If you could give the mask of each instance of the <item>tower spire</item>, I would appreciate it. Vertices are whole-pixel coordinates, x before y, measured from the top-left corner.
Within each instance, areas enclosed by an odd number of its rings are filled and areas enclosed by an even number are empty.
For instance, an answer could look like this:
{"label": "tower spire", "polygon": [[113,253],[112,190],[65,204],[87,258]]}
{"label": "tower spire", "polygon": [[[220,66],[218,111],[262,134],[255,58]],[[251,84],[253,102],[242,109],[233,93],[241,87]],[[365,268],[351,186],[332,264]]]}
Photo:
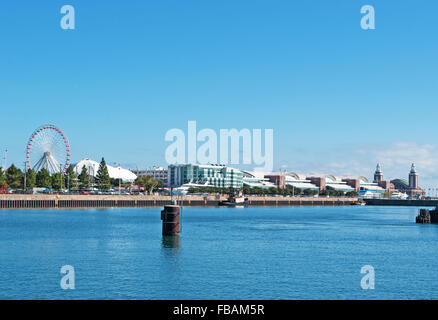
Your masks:
{"label": "tower spire", "polygon": [[416,171],[415,165],[416,164],[412,163],[411,168],[409,175],[409,188],[412,189],[417,189],[418,187],[418,175]]}
{"label": "tower spire", "polygon": [[381,168],[380,163],[377,163],[376,169],[376,173],[382,173],[382,172]]}
{"label": "tower spire", "polygon": [[378,183],[382,181],[383,181],[383,174],[381,168],[380,163],[377,163],[376,169],[374,175],[374,183]]}
{"label": "tower spire", "polygon": [[415,163],[412,163],[411,167],[411,171],[409,172],[413,173],[416,173],[416,170]]}

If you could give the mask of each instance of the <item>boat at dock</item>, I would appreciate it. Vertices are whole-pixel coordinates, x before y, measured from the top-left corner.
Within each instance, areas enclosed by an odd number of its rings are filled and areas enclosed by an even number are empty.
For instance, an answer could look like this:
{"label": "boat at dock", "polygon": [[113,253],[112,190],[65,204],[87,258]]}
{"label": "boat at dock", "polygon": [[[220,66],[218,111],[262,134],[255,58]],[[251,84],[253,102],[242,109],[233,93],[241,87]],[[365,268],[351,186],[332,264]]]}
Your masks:
{"label": "boat at dock", "polygon": [[248,204],[248,198],[245,197],[241,191],[240,192],[231,194],[230,193],[227,199],[227,200],[219,202],[219,206],[238,207],[246,207]]}

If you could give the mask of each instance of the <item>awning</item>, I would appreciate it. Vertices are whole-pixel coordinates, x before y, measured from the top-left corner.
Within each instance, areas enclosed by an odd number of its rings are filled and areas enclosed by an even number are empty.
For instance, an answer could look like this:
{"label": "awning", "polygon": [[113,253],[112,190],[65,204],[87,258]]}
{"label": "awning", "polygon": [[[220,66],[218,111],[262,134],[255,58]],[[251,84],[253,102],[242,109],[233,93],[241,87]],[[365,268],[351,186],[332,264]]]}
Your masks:
{"label": "awning", "polygon": [[326,187],[329,187],[333,189],[338,191],[342,191],[347,192],[353,191],[355,190],[351,187],[345,184],[338,184],[326,183]]}
{"label": "awning", "polygon": [[301,189],[303,190],[308,189],[315,190],[319,190],[319,188],[315,185],[311,183],[307,182],[293,182],[287,181],[289,182],[284,183],[288,186]]}

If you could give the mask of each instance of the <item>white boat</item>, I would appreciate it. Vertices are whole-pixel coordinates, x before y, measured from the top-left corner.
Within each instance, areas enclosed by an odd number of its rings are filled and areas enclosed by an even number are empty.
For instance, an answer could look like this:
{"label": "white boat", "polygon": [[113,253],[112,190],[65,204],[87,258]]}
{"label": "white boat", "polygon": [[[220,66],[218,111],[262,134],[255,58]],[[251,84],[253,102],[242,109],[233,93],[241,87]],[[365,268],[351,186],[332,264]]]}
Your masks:
{"label": "white boat", "polygon": [[404,193],[398,192],[393,192],[390,197],[390,199],[403,200],[404,200],[408,199],[408,195]]}
{"label": "white boat", "polygon": [[365,199],[378,199],[383,197],[383,194],[378,192],[366,190],[361,190],[358,195],[358,198]]}
{"label": "white boat", "polygon": [[230,194],[227,200],[219,202],[219,205],[222,206],[239,207],[248,205],[248,198],[245,197],[242,192],[240,192],[238,193]]}

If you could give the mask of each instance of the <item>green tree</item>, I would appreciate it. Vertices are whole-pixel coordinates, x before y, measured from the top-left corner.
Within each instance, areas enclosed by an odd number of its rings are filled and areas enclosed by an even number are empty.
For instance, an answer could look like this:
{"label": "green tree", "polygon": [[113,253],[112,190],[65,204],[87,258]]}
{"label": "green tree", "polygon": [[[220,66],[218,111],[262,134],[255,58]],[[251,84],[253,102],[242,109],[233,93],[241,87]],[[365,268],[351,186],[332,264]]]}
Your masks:
{"label": "green tree", "polygon": [[107,190],[111,188],[110,178],[109,175],[107,166],[105,161],[102,157],[96,177],[96,181],[99,189],[102,190]]}
{"label": "green tree", "polygon": [[[29,189],[34,188],[36,185],[36,172],[30,168],[29,168],[26,173],[26,188]],[[24,184],[24,174],[23,176],[23,186]]]}
{"label": "green tree", "polygon": [[[51,185],[54,190],[60,190],[61,188],[61,175],[58,171],[57,173],[52,174],[51,179]],[[63,186],[64,188],[64,185]]]}
{"label": "green tree", "polygon": [[67,169],[65,177],[65,187],[70,189],[71,190],[77,190],[78,188],[78,179],[74,171],[74,169],[72,165],[70,165]]}
{"label": "green tree", "polygon": [[288,185],[286,190],[286,194],[291,195],[298,195],[304,192],[303,191],[303,190],[299,188],[290,186]]}
{"label": "green tree", "polygon": [[154,177],[148,176],[141,176],[143,177],[139,177],[136,179],[136,183],[141,187],[144,188],[147,193],[150,194],[151,194],[153,190],[157,185],[158,187],[158,181],[153,178]]}
{"label": "green tree", "polygon": [[17,189],[22,187],[22,182],[23,172],[19,169],[13,164],[12,164],[10,168],[7,170],[6,174],[6,178],[7,184],[10,188]]}
{"label": "green tree", "polygon": [[159,190],[165,187],[163,180],[159,179],[155,181],[157,181],[157,184],[155,188],[154,187],[154,191],[157,190]]}
{"label": "green tree", "polygon": [[355,191],[350,191],[345,194],[347,197],[358,197],[358,193]]}
{"label": "green tree", "polygon": [[2,167],[0,167],[0,186],[4,184],[5,186],[7,183],[6,179],[5,174]]}
{"label": "green tree", "polygon": [[89,189],[90,185],[89,186],[90,182],[88,171],[85,165],[84,165],[81,170],[81,172],[79,176],[78,175],[79,183],[79,187],[82,191],[83,190]]}
{"label": "green tree", "polygon": [[47,187],[51,186],[51,182],[52,183],[50,174],[47,169],[43,168],[36,174],[36,183],[37,187]]}
{"label": "green tree", "polygon": [[318,191],[317,190],[309,189],[304,189],[303,192],[304,195],[308,196],[312,196],[318,194]]}

